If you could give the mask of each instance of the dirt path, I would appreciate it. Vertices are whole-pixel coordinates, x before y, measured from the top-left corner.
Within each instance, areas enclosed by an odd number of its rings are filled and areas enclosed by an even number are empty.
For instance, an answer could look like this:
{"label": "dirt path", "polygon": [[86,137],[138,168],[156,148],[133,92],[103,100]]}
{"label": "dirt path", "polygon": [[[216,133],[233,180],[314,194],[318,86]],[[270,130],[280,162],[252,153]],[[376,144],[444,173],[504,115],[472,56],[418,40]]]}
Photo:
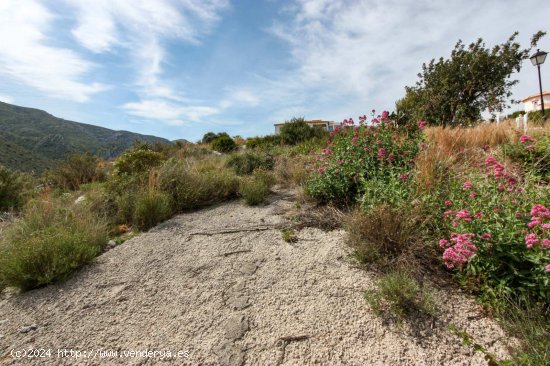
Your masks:
{"label": "dirt path", "polygon": [[[311,228],[300,230],[297,243],[285,243],[277,226],[285,219],[279,214],[294,205],[289,198],[279,194],[267,207],[252,208],[233,202],[176,217],[104,254],[66,282],[20,295],[3,295],[0,304],[0,364],[101,365],[117,364],[130,365],[163,363],[184,365],[488,365],[480,353],[475,354],[447,329],[450,322],[464,329],[498,355],[505,353],[500,329],[490,321],[479,316],[472,300],[460,294],[439,293],[443,315],[437,322],[399,328],[387,325],[369,309],[362,294],[374,284],[374,276],[350,266],[341,231],[326,232]],[[9,352],[24,349],[51,349],[51,357],[13,359]],[[153,352],[171,351],[173,357]],[[123,354],[124,351],[141,351],[135,355]]]}

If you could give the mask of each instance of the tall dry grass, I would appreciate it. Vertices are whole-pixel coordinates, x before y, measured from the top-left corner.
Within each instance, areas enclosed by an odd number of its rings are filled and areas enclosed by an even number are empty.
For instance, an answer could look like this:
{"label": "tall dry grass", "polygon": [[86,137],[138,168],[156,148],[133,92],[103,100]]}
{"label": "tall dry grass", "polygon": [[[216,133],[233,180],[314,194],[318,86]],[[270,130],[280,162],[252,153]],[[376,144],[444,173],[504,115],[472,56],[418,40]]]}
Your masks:
{"label": "tall dry grass", "polygon": [[471,128],[453,128],[433,127],[425,130],[427,146],[419,155],[416,160],[416,179],[420,190],[429,190],[435,185],[445,180],[451,172],[458,173],[465,172],[478,165],[483,159],[487,152],[501,144],[510,143],[517,139],[518,132],[514,129],[515,123],[510,121],[499,124],[492,123],[488,124],[484,123]]}

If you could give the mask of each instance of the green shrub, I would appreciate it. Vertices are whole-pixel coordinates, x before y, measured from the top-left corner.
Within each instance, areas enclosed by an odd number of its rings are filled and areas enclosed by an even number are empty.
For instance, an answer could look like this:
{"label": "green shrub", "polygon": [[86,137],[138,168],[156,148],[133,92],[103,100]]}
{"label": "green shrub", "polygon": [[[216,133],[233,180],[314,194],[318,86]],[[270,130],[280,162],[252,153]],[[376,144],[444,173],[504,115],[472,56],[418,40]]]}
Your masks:
{"label": "green shrub", "polygon": [[166,193],[153,190],[146,190],[138,194],[135,201],[133,216],[133,222],[139,230],[147,230],[159,223],[171,217],[172,211],[171,197]]}
{"label": "green shrub", "polygon": [[266,201],[266,199],[270,192],[270,188],[274,183],[274,177],[268,172],[259,170],[254,172],[254,175],[250,177],[246,177],[242,179],[239,189],[239,193],[247,205],[254,206],[262,204]]}
{"label": "green shrub", "polygon": [[31,201],[24,212],[22,219],[14,223],[6,229],[0,243],[0,283],[26,290],[42,286],[61,279],[83,265],[89,262],[99,254],[107,241],[107,228],[104,222],[92,213],[86,205],[74,205],[70,202]]}
{"label": "green shrub", "polygon": [[222,159],[208,159],[192,163],[188,161],[174,159],[170,159],[161,166],[158,171],[158,182],[160,190],[169,194],[172,198],[175,211],[180,211],[192,209],[222,201],[236,196],[239,184],[237,176],[231,171],[224,167]]}
{"label": "green shrub", "polygon": [[232,169],[239,175],[249,175],[253,173],[253,171],[259,168],[264,169],[271,170],[274,165],[274,158],[266,153],[253,152],[245,152],[241,154],[233,154],[228,158],[226,162],[226,166]]}
{"label": "green shrub", "polygon": [[130,175],[138,175],[146,173],[152,168],[160,165],[165,158],[163,154],[153,151],[149,145],[141,144],[133,147],[120,156],[114,163],[114,173],[119,176]]}
{"label": "green shrub", "polygon": [[223,153],[228,153],[233,151],[237,149],[237,146],[234,140],[230,137],[226,135],[222,135],[213,140],[211,145],[213,150]]}
{"label": "green shrub", "polygon": [[272,147],[280,145],[282,142],[280,135],[267,135],[262,137],[256,137],[248,138],[245,145],[247,149],[263,149],[263,150],[272,148]]}
{"label": "green shrub", "polygon": [[359,200],[362,208],[367,211],[381,204],[387,204],[393,207],[398,207],[409,201],[411,197],[411,190],[408,180],[404,174],[401,179],[392,175],[384,177],[374,177],[368,180],[364,180],[361,182],[360,191],[363,193]]}
{"label": "green shrub", "polygon": [[7,211],[12,209],[19,210],[33,193],[33,186],[31,177],[23,173],[12,171],[6,167],[0,165],[0,211]]}
{"label": "green shrub", "polygon": [[391,120],[384,118],[380,120],[374,119],[371,125],[362,124],[357,127],[347,122],[344,127],[330,134],[330,140],[318,160],[317,171],[308,182],[306,188],[308,193],[314,197],[324,201],[333,201],[347,203],[356,201],[362,194],[362,182],[374,179],[379,179],[385,182],[394,177],[400,177],[404,179],[410,175],[414,165],[414,159],[417,154],[422,136],[418,127],[409,125],[400,128]]}
{"label": "green shrub", "polygon": [[546,121],[550,120],[550,109],[545,109],[544,117],[541,110],[528,112],[528,123],[530,124],[539,125],[543,125],[545,121]]}
{"label": "green shrub", "polygon": [[117,207],[114,200],[109,194],[106,183],[92,183],[88,184],[82,185],[80,188],[85,198],[85,203],[91,211],[100,217],[104,218],[108,221],[114,223],[117,211]]}
{"label": "green shrub", "polygon": [[55,186],[63,189],[74,190],[78,190],[82,184],[98,181],[103,181],[106,179],[106,175],[99,165],[100,161],[99,158],[90,154],[75,154],[70,156],[62,162],[54,169],[46,173],[46,179],[51,181]]}
{"label": "green shrub", "polygon": [[210,144],[215,140],[220,137],[229,137],[229,135],[225,132],[217,133],[217,134],[213,132],[207,132],[203,137],[201,141],[204,144]]}
{"label": "green shrub", "polygon": [[402,322],[407,317],[419,314],[431,316],[435,316],[437,312],[436,304],[432,293],[427,289],[419,285],[417,281],[406,273],[401,271],[396,271],[384,275],[379,282],[376,289],[365,292],[365,297],[373,310],[378,313],[386,313],[395,317],[398,322]]}
{"label": "green shrub", "polygon": [[302,142],[312,139],[326,136],[325,130],[320,127],[314,127],[310,126],[305,122],[304,118],[292,118],[291,120],[286,122],[280,129],[280,136],[283,143],[289,145],[296,145]]}

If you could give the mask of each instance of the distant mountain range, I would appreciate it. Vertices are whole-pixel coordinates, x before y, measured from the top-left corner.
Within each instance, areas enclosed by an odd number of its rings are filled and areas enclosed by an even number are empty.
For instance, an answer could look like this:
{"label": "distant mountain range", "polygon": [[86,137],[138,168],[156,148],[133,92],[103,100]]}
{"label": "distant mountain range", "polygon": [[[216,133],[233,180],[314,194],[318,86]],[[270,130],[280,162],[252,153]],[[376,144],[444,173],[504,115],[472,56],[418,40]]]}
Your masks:
{"label": "distant mountain range", "polygon": [[170,143],[168,139],[125,131],[118,131],[82,123],[70,121],[55,117],[42,110],[17,106],[0,102],[0,163],[12,169],[39,172],[56,165],[59,161],[72,154],[88,152],[106,159],[114,158],[130,147],[135,141]]}

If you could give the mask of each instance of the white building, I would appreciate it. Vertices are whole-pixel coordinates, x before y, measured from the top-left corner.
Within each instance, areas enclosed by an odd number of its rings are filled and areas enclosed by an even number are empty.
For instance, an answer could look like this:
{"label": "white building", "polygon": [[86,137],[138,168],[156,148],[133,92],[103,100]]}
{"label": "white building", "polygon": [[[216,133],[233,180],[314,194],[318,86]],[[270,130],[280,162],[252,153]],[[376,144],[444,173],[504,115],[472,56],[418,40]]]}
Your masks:
{"label": "white building", "polygon": [[[533,111],[541,110],[541,108],[540,93],[538,94],[532,95],[522,100],[524,104],[524,111],[527,113]],[[543,92],[543,97],[545,109],[550,109],[550,91],[545,91],[547,92]]]}
{"label": "white building", "polygon": [[[320,127],[329,132],[334,131],[335,126],[336,127],[341,127],[343,123],[338,123],[333,121],[313,120],[309,120],[311,121],[305,121],[309,126],[314,127]],[[278,124],[274,124],[275,128],[275,134],[279,134],[280,132],[281,127],[285,125],[285,123],[276,123]]]}

